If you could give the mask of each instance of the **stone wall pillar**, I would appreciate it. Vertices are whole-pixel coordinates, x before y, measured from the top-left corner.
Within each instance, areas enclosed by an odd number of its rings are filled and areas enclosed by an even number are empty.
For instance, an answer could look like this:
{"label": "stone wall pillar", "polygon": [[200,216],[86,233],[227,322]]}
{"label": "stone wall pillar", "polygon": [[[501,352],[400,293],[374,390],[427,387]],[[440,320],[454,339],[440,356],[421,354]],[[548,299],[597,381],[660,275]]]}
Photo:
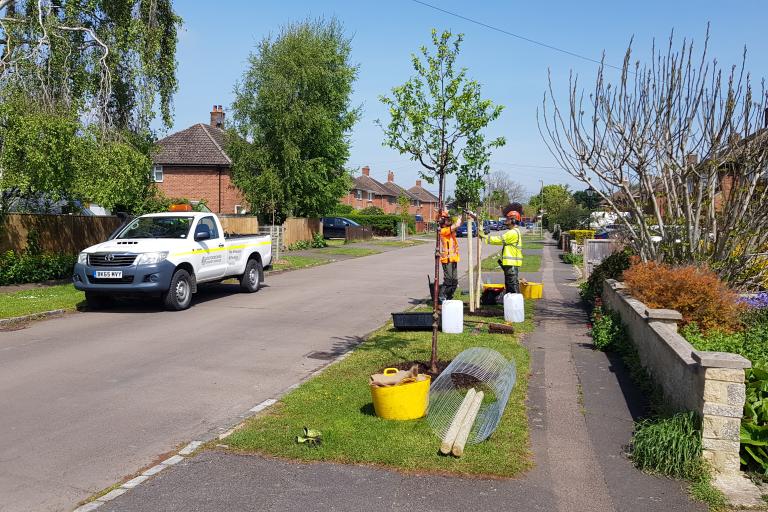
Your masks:
{"label": "stone wall pillar", "polygon": [[702,420],[702,440],[703,456],[711,465],[713,470],[723,475],[737,475],[740,469],[739,450],[740,425],[745,401],[745,369],[751,366],[750,362],[739,355],[727,353],[693,351],[693,357],[700,365],[703,377],[702,408],[700,412]]}

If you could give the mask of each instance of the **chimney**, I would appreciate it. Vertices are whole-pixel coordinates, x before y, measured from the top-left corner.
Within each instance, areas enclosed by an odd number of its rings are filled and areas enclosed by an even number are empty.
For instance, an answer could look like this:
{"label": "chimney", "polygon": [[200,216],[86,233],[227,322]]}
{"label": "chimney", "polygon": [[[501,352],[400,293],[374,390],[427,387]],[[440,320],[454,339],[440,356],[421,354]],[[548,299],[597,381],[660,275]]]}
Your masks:
{"label": "chimney", "polygon": [[419,188],[422,186],[422,181],[420,180],[416,180],[416,187],[420,187]]}
{"label": "chimney", "polygon": [[223,109],[221,105],[213,105],[212,110],[210,114],[210,125],[213,127],[223,129],[224,127],[224,121],[225,115]]}
{"label": "chimney", "polygon": [[388,174],[387,181],[391,183],[394,182],[394,172],[390,170],[389,169]]}
{"label": "chimney", "polygon": [[366,176],[369,176],[370,174],[370,170],[369,166],[366,166],[362,167],[362,174]]}
{"label": "chimney", "polygon": [[691,153],[687,155],[686,156],[686,165],[693,166],[697,165],[698,161],[698,155],[694,154],[695,153]]}

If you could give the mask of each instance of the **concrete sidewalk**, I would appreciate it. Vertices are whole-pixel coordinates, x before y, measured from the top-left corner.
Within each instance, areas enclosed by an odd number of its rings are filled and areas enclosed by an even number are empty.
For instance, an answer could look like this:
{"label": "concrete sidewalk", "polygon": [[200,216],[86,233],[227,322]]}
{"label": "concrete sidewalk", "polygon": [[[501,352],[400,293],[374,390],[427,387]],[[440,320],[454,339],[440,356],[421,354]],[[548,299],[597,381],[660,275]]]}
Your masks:
{"label": "concrete sidewalk", "polygon": [[400,511],[407,508],[434,511],[464,510],[597,511],[705,511],[707,506],[689,501],[681,482],[646,475],[636,470],[624,454],[624,446],[630,439],[634,414],[644,405],[621,366],[609,360],[605,354],[592,350],[586,327],[587,318],[580,306],[571,266],[559,262],[554,244],[544,248],[542,266],[545,298],[536,304],[537,329],[525,342],[532,354],[528,406],[534,469],[516,480],[487,480],[428,475],[404,474],[379,468],[322,463],[308,464],[210,450],[168,469],[133,490],[100,507],[99,511],[216,511],[275,510]]}

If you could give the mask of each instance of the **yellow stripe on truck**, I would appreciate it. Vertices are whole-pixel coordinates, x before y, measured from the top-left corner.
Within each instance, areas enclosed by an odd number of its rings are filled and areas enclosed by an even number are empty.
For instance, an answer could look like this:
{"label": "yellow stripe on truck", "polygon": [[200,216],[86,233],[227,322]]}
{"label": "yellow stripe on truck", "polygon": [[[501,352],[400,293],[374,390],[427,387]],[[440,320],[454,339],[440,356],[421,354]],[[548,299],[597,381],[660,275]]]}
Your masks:
{"label": "yellow stripe on truck", "polygon": [[271,245],[270,241],[259,242],[259,243],[219,248],[202,249],[179,253],[174,253],[170,256],[181,256],[199,254],[206,254],[228,250],[242,249],[264,245]]}

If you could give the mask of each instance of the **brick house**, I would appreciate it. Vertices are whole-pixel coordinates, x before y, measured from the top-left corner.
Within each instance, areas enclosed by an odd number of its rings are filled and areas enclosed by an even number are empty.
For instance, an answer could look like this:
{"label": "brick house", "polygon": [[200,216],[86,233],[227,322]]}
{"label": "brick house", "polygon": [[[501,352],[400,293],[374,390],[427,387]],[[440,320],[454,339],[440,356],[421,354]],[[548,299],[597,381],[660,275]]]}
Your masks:
{"label": "brick house", "polygon": [[356,177],[349,193],[342,199],[342,203],[350,205],[359,210],[371,206],[375,206],[382,209],[387,214],[398,214],[398,205],[397,201],[400,196],[406,196],[410,199],[409,214],[414,215],[423,215],[426,221],[428,215],[434,216],[436,211],[438,199],[421,186],[421,180],[416,180],[416,186],[406,189],[395,183],[395,175],[393,171],[388,171],[387,181],[382,183],[370,177],[370,170],[369,166],[363,166],[361,175]]}
{"label": "brick house", "polygon": [[193,200],[205,200],[209,209],[216,213],[229,214],[244,213],[249,209],[241,193],[231,181],[231,160],[223,149],[225,144],[225,133],[223,129],[225,114],[221,105],[214,106],[210,114],[210,124],[199,123],[181,131],[172,134],[158,141],[157,148],[152,155],[153,165],[153,179],[159,188],[167,197]]}
{"label": "brick house", "polygon": [[424,221],[430,222],[435,220],[439,202],[438,197],[422,187],[422,180],[416,180],[415,186],[407,190],[415,198],[415,202],[412,213],[414,215],[421,215]]}

